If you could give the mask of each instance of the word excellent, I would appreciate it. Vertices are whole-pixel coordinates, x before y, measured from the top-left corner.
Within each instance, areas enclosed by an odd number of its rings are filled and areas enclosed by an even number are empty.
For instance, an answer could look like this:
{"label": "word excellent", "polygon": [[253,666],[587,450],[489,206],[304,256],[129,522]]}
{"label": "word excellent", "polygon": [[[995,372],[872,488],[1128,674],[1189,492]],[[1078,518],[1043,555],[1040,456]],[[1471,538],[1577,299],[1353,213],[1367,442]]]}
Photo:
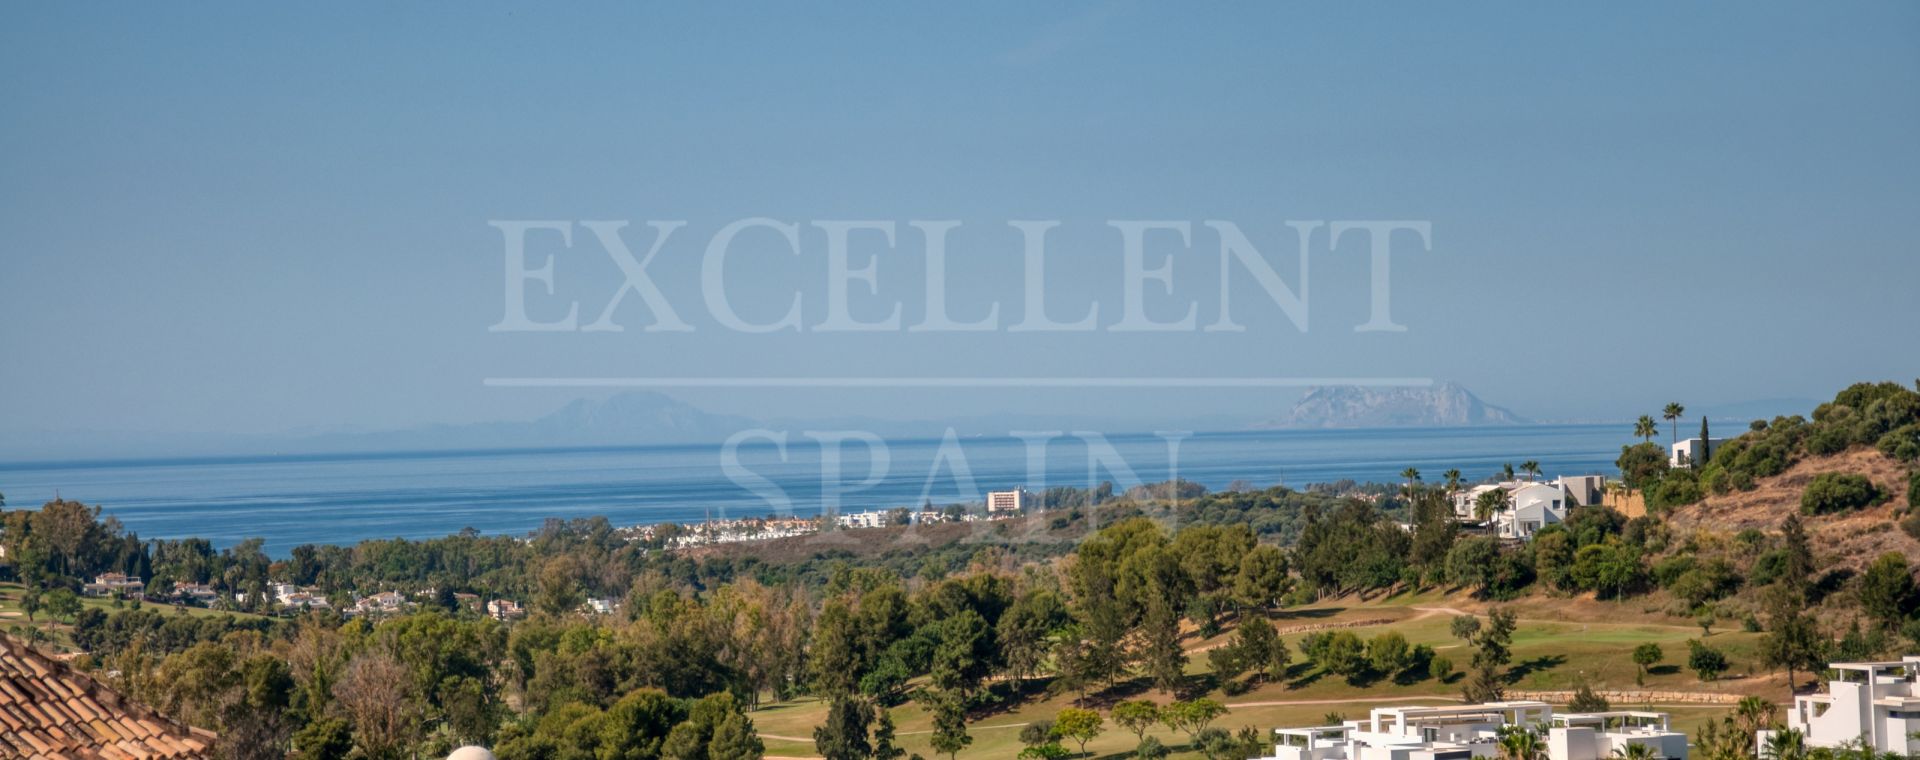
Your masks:
{"label": "word excellent", "polygon": [[[1003,326],[997,301],[980,320],[957,320],[948,310],[947,238],[959,221],[908,221],[922,239],[924,309],[921,321],[904,327],[898,300],[884,319],[856,319],[850,303],[856,285],[877,296],[879,256],[856,263],[848,242],[855,230],[880,237],[893,250],[899,228],[894,221],[816,221],[809,224],[825,233],[825,318],[803,325],[802,294],[794,291],[783,317],[755,320],[742,317],[728,297],[729,276],[754,277],[751,263],[729,269],[728,259],[736,238],[753,229],[776,235],[796,257],[802,254],[800,225],[767,218],[746,218],[722,226],[708,239],[700,268],[702,304],[713,321],[725,329],[751,333],[784,331],[848,332],[863,331],[952,332],[1005,330],[1009,332],[1086,332],[1245,331],[1231,316],[1231,282],[1236,271],[1245,272],[1301,333],[1308,330],[1308,283],[1310,246],[1323,227],[1328,252],[1350,231],[1364,235],[1369,243],[1370,297],[1369,320],[1353,328],[1357,332],[1405,332],[1391,317],[1390,256],[1394,231],[1413,232],[1422,251],[1431,251],[1431,223],[1426,221],[1287,221],[1299,244],[1297,288],[1289,284],[1232,221],[1202,221],[1217,241],[1219,299],[1211,322],[1201,325],[1198,302],[1188,301],[1182,318],[1157,321],[1146,312],[1149,282],[1168,297],[1173,293],[1174,257],[1163,253],[1156,264],[1148,264],[1147,232],[1176,237],[1191,251],[1194,225],[1186,221],[1108,221],[1119,237],[1121,276],[1119,319],[1102,326],[1097,298],[1080,318],[1058,322],[1049,315],[1046,282],[1047,234],[1059,221],[1008,221],[1022,240],[1022,311],[1019,321]],[[623,332],[627,327],[613,320],[615,312],[629,295],[639,299],[651,316],[645,332],[689,332],[694,330],[647,269],[684,221],[648,221],[654,237],[644,256],[635,255],[622,231],[631,225],[625,221],[492,220],[504,239],[504,317],[489,329],[496,332]],[[576,227],[585,228],[624,280],[592,321],[581,322],[581,302],[556,295],[555,270],[558,253],[530,262],[527,242],[531,234],[556,235],[564,250],[574,249]],[[535,285],[544,286],[543,313],[557,301],[566,305],[564,318],[539,320],[529,316],[528,291]]]}

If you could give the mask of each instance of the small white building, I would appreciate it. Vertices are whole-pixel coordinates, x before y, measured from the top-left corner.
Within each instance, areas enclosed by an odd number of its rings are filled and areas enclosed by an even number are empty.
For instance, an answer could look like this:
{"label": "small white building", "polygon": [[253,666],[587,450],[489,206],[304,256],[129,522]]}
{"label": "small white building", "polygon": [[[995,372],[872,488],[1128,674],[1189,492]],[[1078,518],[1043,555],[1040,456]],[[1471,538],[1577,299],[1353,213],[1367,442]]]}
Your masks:
{"label": "small white building", "polygon": [[[1856,740],[1868,743],[1875,752],[1909,756],[1920,752],[1920,688],[1915,684],[1920,675],[1920,655],[1909,655],[1898,661],[1834,663],[1828,666],[1838,677],[1828,683],[1826,693],[1797,696],[1787,715],[1787,728],[1803,733],[1807,746],[1833,748]],[[1763,748],[1772,732],[1762,730],[1756,738],[1757,746]]]}
{"label": "small white building", "polygon": [[988,492],[986,501],[987,511],[990,515],[1004,513],[1018,513],[1025,509],[1030,499],[1026,491],[1022,489]]}
{"label": "small white building", "polygon": [[1658,758],[1685,760],[1689,752],[1685,735],[1671,730],[1667,714],[1651,712],[1570,713],[1556,716],[1548,703],[1533,701],[1513,701],[1470,705],[1379,707],[1365,719],[1347,721],[1340,725],[1276,730],[1276,754],[1263,760],[1466,760],[1499,756],[1499,732],[1510,725],[1543,728],[1548,760],[1605,760],[1627,744],[1647,744]]}
{"label": "small white building", "polygon": [[1679,441],[1670,446],[1670,467],[1692,467],[1694,463],[1710,458],[1712,452],[1717,450],[1729,439],[1721,438],[1707,438],[1703,447],[1701,438],[1696,437]]}
{"label": "small white building", "polygon": [[885,527],[888,523],[888,514],[883,511],[868,511],[864,512],[841,514],[837,516],[837,524],[844,528],[874,528]]}

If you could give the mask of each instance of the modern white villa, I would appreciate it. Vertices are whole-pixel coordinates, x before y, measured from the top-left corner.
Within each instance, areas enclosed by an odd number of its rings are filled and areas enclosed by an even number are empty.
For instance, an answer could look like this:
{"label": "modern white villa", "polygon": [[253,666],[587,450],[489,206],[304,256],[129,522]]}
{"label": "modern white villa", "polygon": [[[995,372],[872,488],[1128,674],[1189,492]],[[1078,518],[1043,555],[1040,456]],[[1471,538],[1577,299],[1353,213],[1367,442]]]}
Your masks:
{"label": "modern white villa", "polygon": [[1506,726],[1528,726],[1544,732],[1548,760],[1604,760],[1631,743],[1649,746],[1655,758],[1686,760],[1689,751],[1685,734],[1672,730],[1666,713],[1631,711],[1555,714],[1550,704],[1536,701],[1510,701],[1472,705],[1383,707],[1372,710],[1369,717],[1337,725],[1276,730],[1276,754],[1263,760],[1463,760],[1499,756],[1499,731]]}
{"label": "modern white villa", "polygon": [[1690,467],[1696,462],[1711,456],[1711,452],[1719,449],[1728,439],[1722,438],[1711,438],[1703,439],[1696,437],[1670,444],[1670,467]]}
{"label": "modern white villa", "polygon": [[1526,539],[1548,525],[1563,522],[1570,507],[1598,505],[1604,497],[1605,479],[1598,475],[1564,476],[1548,482],[1534,482],[1518,480],[1478,485],[1454,494],[1453,503],[1456,518],[1464,522],[1477,522],[1476,507],[1481,494],[1501,489],[1507,493],[1509,508],[1490,517],[1499,535],[1507,538]]}
{"label": "modern white villa", "polygon": [[[1920,675],[1920,655],[1909,655],[1898,661],[1833,663],[1828,666],[1838,677],[1828,683],[1826,693],[1797,696],[1787,716],[1787,728],[1803,733],[1807,747],[1835,747],[1852,742],[1864,742],[1877,752],[1910,755],[1920,752],[1920,688],[1915,684]],[[1756,746],[1764,748],[1772,731],[1760,731]]]}

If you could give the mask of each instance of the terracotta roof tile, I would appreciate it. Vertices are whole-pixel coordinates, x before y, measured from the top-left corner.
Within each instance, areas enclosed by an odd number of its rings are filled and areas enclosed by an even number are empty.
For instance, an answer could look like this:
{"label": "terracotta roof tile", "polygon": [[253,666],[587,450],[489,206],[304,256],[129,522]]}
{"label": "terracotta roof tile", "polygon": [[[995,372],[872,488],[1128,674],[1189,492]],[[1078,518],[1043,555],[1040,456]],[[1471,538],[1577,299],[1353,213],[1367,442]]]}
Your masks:
{"label": "terracotta roof tile", "polygon": [[0,633],[0,760],[53,760],[70,758],[74,760],[198,760],[211,757],[214,735],[175,722],[106,688],[88,676]]}

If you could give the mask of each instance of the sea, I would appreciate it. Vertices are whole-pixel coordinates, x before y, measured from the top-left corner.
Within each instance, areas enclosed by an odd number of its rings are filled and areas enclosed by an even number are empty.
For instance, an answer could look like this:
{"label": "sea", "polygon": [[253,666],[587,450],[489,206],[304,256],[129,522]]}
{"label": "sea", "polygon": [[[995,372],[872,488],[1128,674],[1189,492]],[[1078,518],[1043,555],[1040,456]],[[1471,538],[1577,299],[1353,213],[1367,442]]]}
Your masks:
{"label": "sea", "polygon": [[1434,483],[1451,467],[1473,482],[1497,473],[1504,463],[1538,460],[1545,476],[1612,473],[1622,445],[1633,442],[1621,424],[1379,429],[955,437],[906,440],[859,439],[828,442],[793,433],[781,441],[761,436],[730,447],[722,444],[114,459],[0,463],[0,490],[9,508],[31,508],[57,496],[96,505],[143,538],[205,537],[221,548],[257,536],[271,555],[283,556],[298,544],[352,544],[367,538],[436,538],[472,528],[487,534],[526,534],[548,519],[604,516],[618,526],[774,515],[802,515],[978,501],[990,490],[1114,483],[1117,489],[1179,477],[1218,490],[1235,484],[1296,487],[1345,480],[1398,483],[1409,466]]}

